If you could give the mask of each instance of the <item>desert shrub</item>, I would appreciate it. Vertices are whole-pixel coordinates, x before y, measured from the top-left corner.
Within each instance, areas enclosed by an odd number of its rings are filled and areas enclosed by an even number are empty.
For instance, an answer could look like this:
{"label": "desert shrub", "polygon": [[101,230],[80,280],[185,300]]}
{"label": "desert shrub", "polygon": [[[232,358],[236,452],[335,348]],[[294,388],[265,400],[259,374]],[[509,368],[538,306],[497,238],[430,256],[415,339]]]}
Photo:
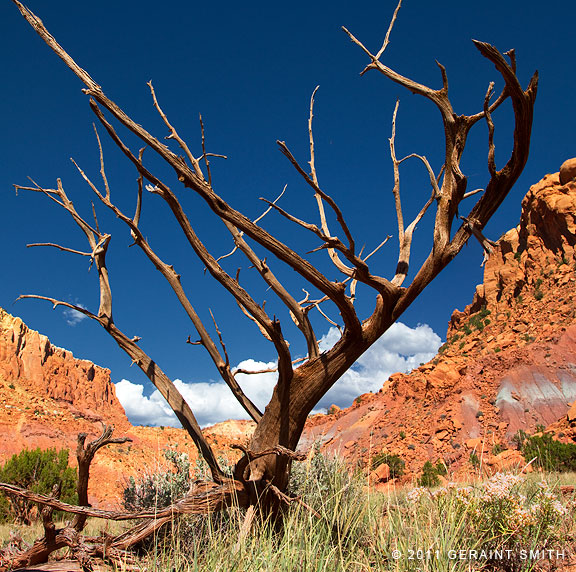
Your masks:
{"label": "desert shrub", "polygon": [[382,452],[372,458],[371,466],[372,470],[383,464],[387,464],[390,470],[390,474],[391,478],[396,478],[402,476],[404,473],[405,465],[405,461],[398,455]]}
{"label": "desert shrub", "polygon": [[492,312],[485,307],[487,306],[482,306],[482,308],[475,314],[469,318],[468,322],[464,328],[464,330],[467,335],[471,333],[475,329],[481,331],[492,322],[490,320],[488,317]]}
{"label": "desert shrub", "polygon": [[569,510],[545,483],[538,483],[536,490],[530,490],[522,475],[497,474],[482,485],[481,490],[476,490],[474,496],[468,500],[469,518],[476,535],[482,539],[482,548],[487,551],[508,551],[506,561],[492,561],[493,566],[502,566],[507,570],[523,570],[535,564],[521,559],[522,552],[556,544],[558,547],[563,540],[561,530],[563,521]]}
{"label": "desert shrub", "polygon": [[505,447],[499,443],[497,443],[493,446],[492,450],[492,454],[494,455],[498,455],[504,451],[505,449]]}
{"label": "desert shrub", "polygon": [[175,449],[165,449],[164,454],[165,459],[172,464],[172,470],[161,470],[154,472],[149,472],[136,478],[130,476],[123,492],[123,504],[125,509],[129,511],[137,511],[152,508],[164,508],[173,503],[176,499],[185,495],[190,487],[190,464],[187,453],[179,453]]}
{"label": "desert shrub", "polygon": [[[208,475],[207,464],[202,459],[192,465],[186,453],[181,453],[175,448],[164,449],[164,457],[169,464],[167,468],[159,468],[155,471],[149,471],[135,479],[133,475],[129,478],[123,492],[123,505],[126,510],[137,511],[148,509],[163,509],[188,493],[193,479],[206,479]],[[167,524],[155,535],[144,540],[138,548],[144,553],[152,550],[164,552],[178,548],[185,551],[190,550],[193,545],[200,550],[200,544],[208,542],[208,536],[216,531],[223,534],[229,526],[231,510],[225,510],[207,515],[198,515],[184,516]],[[221,466],[226,470],[226,464],[220,459]]]}
{"label": "desert shrub", "polygon": [[446,476],[448,473],[448,468],[446,464],[443,460],[439,459],[436,464],[435,467],[437,474],[441,476]]}
{"label": "desert shrub", "polygon": [[522,450],[524,443],[528,437],[528,435],[525,431],[520,429],[513,436],[511,440],[516,446],[518,450]]}
{"label": "desert shrub", "polygon": [[478,455],[475,451],[474,451],[470,453],[469,460],[471,464],[474,469],[479,469],[480,465],[480,459]]}
{"label": "desert shrub", "polygon": [[536,289],[534,292],[534,296],[537,301],[541,301],[544,296],[544,294],[542,290]]}
{"label": "desert shrub", "polygon": [[316,510],[327,507],[331,500],[338,497],[339,502],[346,502],[349,497],[357,494],[360,481],[350,473],[343,460],[337,457],[323,454],[320,450],[320,444],[314,444],[312,455],[305,462],[297,462],[293,463],[288,490],[289,494],[301,497]]}
{"label": "desert shrub", "polygon": [[440,485],[440,471],[446,471],[446,470],[443,464],[439,470],[438,464],[434,466],[431,461],[426,461],[423,467],[421,475],[418,479],[417,483],[421,487],[434,487]]}
{"label": "desert shrub", "polygon": [[522,452],[527,461],[536,458],[535,465],[546,471],[552,471],[563,472],[576,471],[576,444],[570,443],[563,443],[554,439],[551,434],[546,433],[525,438],[522,444]]}
{"label": "desert shrub", "polygon": [[[76,486],[77,482],[77,470],[68,466],[69,451],[65,449],[58,451],[54,449],[43,450],[39,448],[33,450],[25,449],[11,457],[0,469],[0,481],[24,488],[36,493],[51,494],[54,486],[59,483],[61,488],[60,499],[65,502],[72,504],[77,504]],[[30,525],[37,517],[38,511],[35,504],[27,500],[9,496],[7,501],[4,499],[0,504],[0,519],[5,520],[13,519],[18,523]]]}
{"label": "desert shrub", "polygon": [[[536,483],[527,481],[525,476],[499,473],[488,480],[475,486],[457,486],[451,483],[432,492],[421,486],[414,489],[406,494],[406,501],[414,512],[414,521],[437,513],[441,515],[446,524],[458,523],[460,529],[465,531],[466,537],[475,539],[476,569],[511,572],[534,570],[538,560],[527,558],[527,554],[545,550],[558,551],[563,558],[566,542],[566,535],[570,520],[569,516],[574,503],[561,497],[545,482]],[[448,567],[428,570],[453,569],[453,560]],[[462,547],[457,545],[454,554]]]}

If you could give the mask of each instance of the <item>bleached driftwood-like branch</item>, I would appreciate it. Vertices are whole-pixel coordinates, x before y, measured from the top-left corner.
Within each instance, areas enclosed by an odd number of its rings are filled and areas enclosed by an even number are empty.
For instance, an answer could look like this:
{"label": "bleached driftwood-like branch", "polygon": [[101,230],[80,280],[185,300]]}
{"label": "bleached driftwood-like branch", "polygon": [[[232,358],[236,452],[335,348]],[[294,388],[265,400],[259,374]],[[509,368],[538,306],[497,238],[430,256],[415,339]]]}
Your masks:
{"label": "bleached driftwood-like branch", "polygon": [[[493,64],[505,83],[501,93],[492,104],[493,84],[488,87],[481,111],[471,116],[455,113],[450,99],[447,70],[439,63],[441,87],[435,90],[387,67],[382,61],[401,5],[397,5],[382,46],[374,53],[347,30],[343,29],[369,60],[362,73],[373,71],[434,103],[443,120],[445,159],[435,169],[424,156],[414,152],[399,160],[395,153],[397,105],[393,116],[390,148],[395,178],[393,194],[398,222],[399,255],[393,277],[383,276],[372,256],[389,240],[388,231],[368,256],[357,250],[357,240],[336,200],[319,184],[313,128],[315,89],[311,97],[308,122],[309,170],[301,165],[283,141],[278,142],[279,148],[313,192],[320,223],[307,222],[308,215],[294,215],[276,201],[268,202],[268,209],[313,233],[322,243],[304,256],[255,221],[232,206],[214,189],[208,157],[218,156],[206,150],[204,123],[200,122],[202,154],[194,154],[160,105],[153,86],[149,84],[154,106],[169,133],[167,141],[175,141],[184,153],[182,157],[126,114],[54,39],[40,20],[18,0],[12,0],[35,31],[85,85],[91,109],[115,145],[139,173],[135,216],[125,215],[114,202],[105,170],[102,147],[97,133],[103,191],[79,168],[79,172],[102,204],[116,215],[129,230],[133,240],[168,282],[200,337],[196,344],[204,346],[226,384],[257,424],[248,451],[235,466],[234,480],[243,487],[250,504],[277,509],[287,486],[291,460],[290,456],[263,454],[278,445],[294,452],[309,413],[339,378],[371,347],[462,248],[473,234],[479,236],[520,175],[528,158],[534,104],[537,91],[537,73],[523,90],[516,74],[515,52],[501,53],[489,44],[473,41],[480,54]],[[278,380],[264,414],[247,398],[234,377],[241,371],[232,371],[224,336],[213,318],[219,348],[194,308],[176,270],[157,256],[140,225],[144,187],[166,203],[197,260],[274,346],[277,356]],[[27,188],[44,194],[68,211],[87,237],[100,280],[100,306],[97,314],[50,298],[42,298],[74,308],[98,321],[149,377],[167,399],[209,464],[218,487],[237,489],[225,479],[189,407],[157,364],[113,324],[111,291],[105,261],[110,235],[102,232],[93,208],[95,228],[77,213],[58,180],[58,189],[45,189],[38,185]],[[150,154],[171,168],[179,184],[197,195],[231,236],[235,251],[245,257],[291,318],[306,342],[306,357],[297,366],[279,319],[241,285],[238,272],[233,278],[221,264],[224,257],[215,258],[196,233],[166,175],[158,175]],[[467,192],[467,179],[460,166],[470,129],[481,120],[488,125],[488,180],[482,190]],[[423,206],[410,224],[405,220],[400,193],[400,165],[414,157],[425,167],[432,188],[420,200]],[[510,101],[514,116],[513,147],[508,161],[498,171],[494,153],[494,112],[504,103]],[[434,217],[430,254],[409,280],[410,249],[416,228],[424,216]],[[342,332],[334,347],[321,353],[309,314],[314,309]],[[324,249],[343,279],[333,281],[305,257]],[[311,294],[299,302],[279,277],[287,267]],[[118,126],[128,129],[148,151],[133,152],[120,136]],[[358,292],[369,298],[371,315],[359,316],[356,302],[358,284],[364,285]],[[462,201],[474,196],[478,198],[461,223]],[[142,525],[138,535],[147,534],[156,524]]]}

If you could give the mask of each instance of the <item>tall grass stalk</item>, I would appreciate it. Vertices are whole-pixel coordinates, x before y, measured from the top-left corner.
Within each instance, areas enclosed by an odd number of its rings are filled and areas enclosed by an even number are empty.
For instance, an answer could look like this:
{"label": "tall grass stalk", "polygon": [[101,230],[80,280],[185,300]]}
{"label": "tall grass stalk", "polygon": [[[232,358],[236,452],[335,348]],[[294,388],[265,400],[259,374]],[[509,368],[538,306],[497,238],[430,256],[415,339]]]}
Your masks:
{"label": "tall grass stalk", "polygon": [[[348,473],[342,462],[317,454],[294,469],[291,492],[300,496],[320,517],[295,501],[286,512],[281,533],[275,523],[257,516],[248,535],[239,540],[245,517],[244,509],[232,508],[219,514],[178,519],[172,526],[142,547],[139,562],[149,572],[269,572],[356,572],[377,571],[412,572],[526,572],[537,570],[565,569],[576,546],[574,516],[576,504],[573,496],[561,496],[555,487],[558,477],[552,476],[543,484],[541,476],[499,475],[487,481],[474,483],[469,486],[450,484],[436,490],[419,487],[412,489],[390,487],[384,494],[367,488],[365,475]],[[558,562],[520,558],[520,551],[560,549],[566,555]],[[511,550],[511,556],[504,558],[486,556],[481,553],[504,549]],[[562,475],[562,484],[566,484],[567,475]],[[100,521],[90,525],[97,528]]]}
{"label": "tall grass stalk", "polygon": [[[574,546],[574,500],[560,498],[550,485],[539,484],[533,479],[501,475],[490,481],[466,487],[453,485],[433,490],[420,487],[410,490],[391,487],[388,493],[378,493],[367,489],[365,477],[348,473],[339,461],[319,456],[296,468],[292,491],[303,493],[305,501],[320,514],[320,519],[296,502],[286,514],[282,534],[271,522],[256,519],[251,532],[237,550],[238,539],[244,512],[236,508],[220,519],[198,519],[203,524],[181,531],[184,521],[177,525],[169,542],[148,554],[146,565],[150,571],[205,572],[216,570],[246,572],[306,571],[349,572],[376,571],[414,572],[527,571],[541,568],[543,561],[519,558],[520,550],[562,549],[567,558],[560,562],[543,562],[547,565],[557,564],[560,569],[566,564]],[[489,552],[504,548],[516,551],[501,559],[486,557]],[[513,520],[523,514],[532,514],[532,520]]]}

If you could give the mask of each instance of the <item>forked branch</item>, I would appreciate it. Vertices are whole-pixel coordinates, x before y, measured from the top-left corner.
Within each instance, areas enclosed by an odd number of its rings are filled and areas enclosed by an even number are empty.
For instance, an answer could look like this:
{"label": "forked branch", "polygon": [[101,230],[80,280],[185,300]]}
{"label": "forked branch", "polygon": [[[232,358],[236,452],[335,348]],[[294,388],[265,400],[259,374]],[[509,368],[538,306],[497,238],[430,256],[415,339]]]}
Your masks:
{"label": "forked branch", "polygon": [[[13,0],[27,21],[85,85],[91,108],[115,144],[138,171],[138,191],[135,216],[127,216],[114,204],[105,171],[102,147],[98,139],[103,192],[83,172],[79,171],[102,203],[128,227],[134,241],[167,280],[200,336],[199,344],[205,347],[226,383],[258,425],[234,472],[237,482],[225,479],[191,411],[166,375],[137,345],[137,338],[130,339],[113,323],[111,290],[104,260],[111,236],[102,232],[94,212],[95,227],[79,216],[59,182],[56,190],[33,187],[67,210],[86,234],[100,278],[101,299],[98,314],[50,298],[53,303],[72,307],[98,321],[159,388],[210,464],[215,482],[213,488],[190,496],[158,514],[155,522],[142,525],[129,538],[115,539],[118,550],[160,526],[171,516],[202,507],[209,510],[222,506],[235,494],[248,504],[262,503],[265,498],[268,507],[289,504],[285,494],[292,457],[278,453],[278,446],[294,452],[308,415],[331,387],[388,328],[461,249],[473,234],[483,240],[483,228],[518,178],[528,158],[533,111],[537,88],[536,73],[524,91],[516,75],[515,53],[501,54],[490,45],[475,41],[475,46],[494,66],[505,82],[501,94],[492,102],[493,86],[488,88],[481,111],[471,116],[456,114],[450,101],[447,70],[439,63],[441,86],[436,90],[397,73],[382,62],[401,3],[397,5],[382,46],[374,53],[346,29],[348,36],[370,58],[362,73],[372,70],[433,102],[443,118],[445,157],[436,172],[424,156],[414,153],[398,160],[395,149],[397,105],[394,113],[390,147],[395,178],[393,193],[398,221],[399,251],[396,271],[391,280],[372,271],[374,260],[367,260],[389,240],[387,236],[367,257],[357,250],[355,238],[335,200],[321,188],[317,172],[313,128],[315,91],[311,96],[308,129],[310,171],[299,163],[283,141],[277,144],[313,192],[319,212],[319,224],[307,223],[308,215],[297,217],[274,201],[268,207],[318,237],[322,244],[315,250],[327,250],[331,261],[344,276],[341,281],[333,281],[298,252],[232,206],[213,189],[203,126],[201,122],[202,156],[196,158],[160,106],[150,83],[154,106],[185,157],[178,155],[125,113],[79,65],[58,44],[39,20],[17,0]],[[179,273],[156,254],[140,226],[143,187],[166,203],[200,263],[226,290],[272,344],[278,356],[278,382],[263,415],[245,396],[234,378],[242,371],[233,371],[221,331],[214,319],[216,344],[198,316],[180,282]],[[240,284],[239,275],[231,276],[201,241],[165,176],[156,175],[147,154],[132,152],[117,133],[116,124],[128,129],[173,171],[184,188],[193,191],[224,226],[234,242],[234,251],[242,253],[282,304],[306,340],[307,355],[297,368],[279,320]],[[467,192],[467,179],[460,165],[470,129],[482,119],[488,126],[488,168],[490,179],[481,191]],[[419,160],[426,169],[432,191],[421,199],[421,209],[409,223],[400,198],[400,165],[412,157]],[[514,145],[509,159],[499,171],[496,165],[494,147],[494,111],[509,100],[514,111]],[[430,253],[409,284],[405,285],[414,231],[428,211],[435,211]],[[341,337],[331,349],[321,352],[308,314],[315,308],[332,324],[340,323]],[[271,268],[276,264],[295,272],[313,294],[298,302]],[[358,283],[365,285],[373,313],[363,320],[356,311],[355,298]],[[461,224],[459,211],[463,200],[476,195],[477,201]],[[320,307],[326,302],[333,303],[340,316],[333,319]],[[95,509],[72,507],[74,515],[96,514]],[[57,499],[41,500],[55,509],[62,506]],[[336,219],[339,237],[330,230],[329,220]],[[204,160],[206,173],[200,167]]]}

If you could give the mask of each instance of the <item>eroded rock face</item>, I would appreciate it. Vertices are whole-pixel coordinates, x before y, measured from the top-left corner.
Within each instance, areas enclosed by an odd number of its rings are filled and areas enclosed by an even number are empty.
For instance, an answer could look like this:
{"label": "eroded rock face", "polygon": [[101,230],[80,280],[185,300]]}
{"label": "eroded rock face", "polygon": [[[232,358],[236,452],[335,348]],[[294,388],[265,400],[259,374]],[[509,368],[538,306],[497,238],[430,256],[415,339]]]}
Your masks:
{"label": "eroded rock face", "polygon": [[15,386],[15,390],[29,391],[68,406],[69,410],[88,418],[125,425],[127,421],[124,410],[117,399],[109,370],[95,365],[91,361],[77,359],[68,351],[52,345],[46,336],[28,328],[20,318],[12,316],[0,308],[0,377]]}
{"label": "eroded rock face", "polygon": [[[121,503],[123,490],[129,477],[146,472],[171,469],[164,456],[164,449],[175,447],[188,455],[193,463],[198,457],[196,449],[188,435],[182,429],[153,427],[132,427],[115,395],[115,388],[110,379],[110,371],[85,360],[75,359],[71,352],[52,345],[47,337],[27,327],[20,318],[15,318],[0,308],[0,464],[24,448],[69,448],[71,464],[75,465],[75,452],[78,433],[86,432],[90,441],[100,435],[102,423],[115,425],[115,437],[129,437],[132,442],[107,447],[99,451],[92,465],[88,500],[94,505],[105,508],[117,508]],[[233,462],[240,454],[239,450],[231,451],[230,444],[246,445],[255,425],[248,421],[229,421],[205,430],[206,437],[218,454],[225,454]]]}
{"label": "eroded rock face", "polygon": [[566,184],[576,178],[576,158],[571,158],[573,159],[569,159],[562,164],[559,175],[561,185],[562,184]]}
{"label": "eroded rock face", "polygon": [[[383,450],[400,456],[407,462],[407,472],[418,473],[426,460],[444,460],[454,470],[471,471],[470,454],[474,453],[486,469],[502,466],[504,457],[520,462],[512,453],[496,459],[502,449],[513,448],[513,436],[520,430],[533,433],[539,425],[549,426],[560,418],[566,420],[571,403],[576,401],[576,306],[574,293],[576,284],[576,181],[561,179],[558,173],[546,176],[530,189],[522,203],[520,224],[502,236],[485,266],[484,282],[476,288],[472,303],[463,311],[455,311],[450,321],[445,344],[435,359],[410,373],[393,375],[378,394],[332,416],[320,416],[310,421],[301,445],[303,450],[318,438],[327,450],[338,451],[352,461],[367,464],[371,456]],[[576,426],[576,413],[572,409],[572,424]]]}

